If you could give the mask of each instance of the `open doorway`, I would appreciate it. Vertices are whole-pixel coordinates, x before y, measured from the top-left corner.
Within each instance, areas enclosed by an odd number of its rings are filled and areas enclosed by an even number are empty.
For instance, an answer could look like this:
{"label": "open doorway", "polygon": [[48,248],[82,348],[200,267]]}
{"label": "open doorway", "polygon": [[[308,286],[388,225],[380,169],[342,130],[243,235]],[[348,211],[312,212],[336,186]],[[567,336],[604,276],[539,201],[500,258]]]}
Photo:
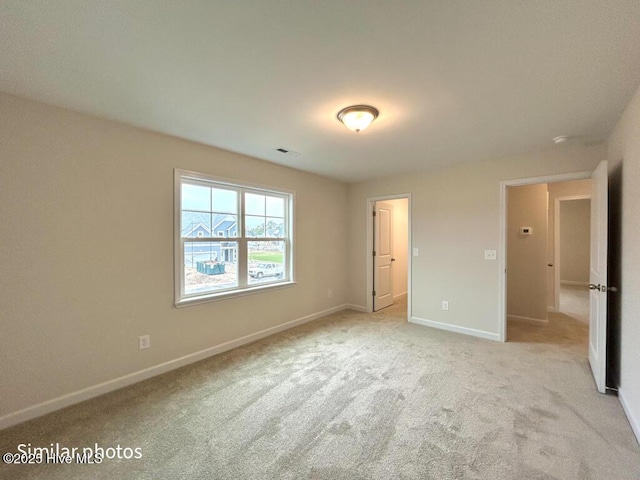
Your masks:
{"label": "open doorway", "polygon": [[590,213],[591,179],[560,182],[549,182],[507,187],[507,341],[573,344],[586,349],[588,344],[590,245]]}
{"label": "open doorway", "polygon": [[375,197],[367,199],[368,212],[367,217],[367,310],[371,312],[391,312],[396,316],[408,318],[410,306],[410,196],[406,194],[397,196]]}

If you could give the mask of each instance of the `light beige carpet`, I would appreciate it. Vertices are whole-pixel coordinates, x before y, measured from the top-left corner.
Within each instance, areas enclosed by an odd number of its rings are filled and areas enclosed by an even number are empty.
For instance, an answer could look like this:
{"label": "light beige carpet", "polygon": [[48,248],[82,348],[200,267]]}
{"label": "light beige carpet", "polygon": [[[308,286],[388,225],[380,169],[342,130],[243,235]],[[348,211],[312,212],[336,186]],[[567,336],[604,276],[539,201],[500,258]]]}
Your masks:
{"label": "light beige carpet", "polygon": [[558,314],[548,326],[509,325],[510,343],[498,343],[409,324],[404,320],[403,304],[374,315],[345,311],[187,367],[0,432],[0,450],[15,451],[18,443],[46,446],[57,442],[63,446],[140,447],[143,458],[136,460],[105,460],[99,465],[3,465],[0,469],[2,479],[371,479],[640,479],[640,451],[616,397],[596,393],[586,359],[584,324]]}

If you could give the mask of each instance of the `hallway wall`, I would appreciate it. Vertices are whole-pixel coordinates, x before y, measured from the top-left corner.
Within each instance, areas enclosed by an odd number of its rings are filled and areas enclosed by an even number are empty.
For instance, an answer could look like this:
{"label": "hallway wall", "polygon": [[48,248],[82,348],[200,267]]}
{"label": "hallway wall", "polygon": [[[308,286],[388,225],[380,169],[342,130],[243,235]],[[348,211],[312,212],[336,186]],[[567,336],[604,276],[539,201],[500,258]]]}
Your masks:
{"label": "hallway wall", "polygon": [[[512,187],[507,188],[507,316],[546,321],[547,317],[546,293],[547,287],[547,183]],[[525,235],[520,232],[523,227],[530,228],[531,234]]]}
{"label": "hallway wall", "polygon": [[590,272],[590,246],[591,204],[589,198],[584,200],[560,201],[560,282],[575,285],[588,285]]}

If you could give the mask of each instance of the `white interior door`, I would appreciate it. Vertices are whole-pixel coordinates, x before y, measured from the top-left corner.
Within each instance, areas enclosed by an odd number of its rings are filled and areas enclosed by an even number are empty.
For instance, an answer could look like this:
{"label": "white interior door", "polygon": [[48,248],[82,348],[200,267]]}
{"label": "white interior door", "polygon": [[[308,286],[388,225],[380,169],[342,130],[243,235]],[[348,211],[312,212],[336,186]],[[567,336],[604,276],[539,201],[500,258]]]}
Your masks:
{"label": "white interior door", "polygon": [[393,205],[383,202],[376,202],[374,210],[374,279],[373,310],[377,311],[393,304],[393,276],[392,267],[394,259],[392,258],[393,246]]}
{"label": "white interior door", "polygon": [[607,161],[602,161],[592,175],[591,222],[590,277],[589,361],[598,390],[604,394],[606,387],[606,351],[607,313],[606,309],[607,291],[607,233],[608,211],[608,180]]}

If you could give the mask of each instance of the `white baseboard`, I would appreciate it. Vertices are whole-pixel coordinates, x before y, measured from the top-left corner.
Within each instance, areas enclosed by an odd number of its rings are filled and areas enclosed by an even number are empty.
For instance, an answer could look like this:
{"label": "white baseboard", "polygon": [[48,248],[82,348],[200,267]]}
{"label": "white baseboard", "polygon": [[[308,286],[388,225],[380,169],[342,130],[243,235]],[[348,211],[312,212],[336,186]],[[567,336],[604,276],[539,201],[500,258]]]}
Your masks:
{"label": "white baseboard", "polygon": [[473,336],[496,341],[500,341],[500,337],[498,333],[493,333],[455,325],[424,319],[416,317],[411,317],[410,322],[416,324],[457,333]]}
{"label": "white baseboard", "polygon": [[637,441],[640,445],[640,418],[634,418],[634,417],[628,404],[625,399],[624,394],[622,389],[618,389],[618,398],[634,433]]}
{"label": "white baseboard", "polygon": [[396,300],[397,300],[403,297],[407,296],[408,291],[404,291],[406,292],[403,292],[393,296],[393,299]]}
{"label": "white baseboard", "polygon": [[528,321],[540,323],[548,323],[548,319],[542,319],[530,317],[521,316],[513,315],[507,315],[507,320],[526,321]]}
{"label": "white baseboard", "polygon": [[365,313],[367,313],[367,307],[353,304],[346,304],[345,307],[346,308],[357,311]]}
{"label": "white baseboard", "polygon": [[95,397],[139,382],[201,360],[256,341],[331,314],[350,308],[355,309],[354,306],[345,304],[312,314],[232,340],[216,346],[212,347],[172,360],[95,385],[10,413],[0,417],[0,430]]}
{"label": "white baseboard", "polygon": [[588,287],[589,283],[587,282],[574,281],[566,280],[561,280],[560,283],[562,285],[581,286],[583,286]]}

